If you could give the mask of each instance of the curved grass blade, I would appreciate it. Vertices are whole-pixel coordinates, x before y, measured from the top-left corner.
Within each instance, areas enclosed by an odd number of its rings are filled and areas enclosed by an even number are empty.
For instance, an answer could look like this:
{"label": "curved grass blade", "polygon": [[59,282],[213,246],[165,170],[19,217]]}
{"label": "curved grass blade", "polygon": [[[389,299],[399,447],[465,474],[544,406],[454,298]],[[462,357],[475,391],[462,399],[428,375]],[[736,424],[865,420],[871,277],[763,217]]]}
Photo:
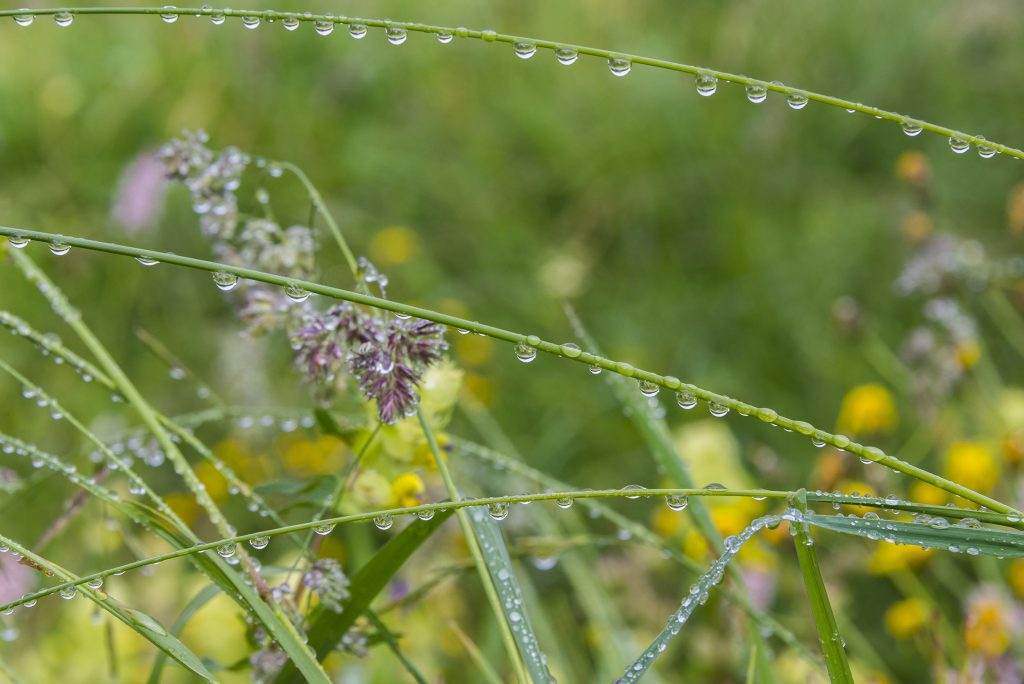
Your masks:
{"label": "curved grass blade", "polygon": [[[830,680],[834,684],[853,684],[853,679],[845,652],[845,644],[840,634],[821,574],[808,524],[802,515],[792,520],[796,552],[813,615]],[[806,514],[806,492],[802,491],[797,494],[795,505]]]}
{"label": "curved grass blade", "polygon": [[[176,637],[181,634],[189,620],[212,599],[221,592],[221,588],[214,584],[205,587],[188,603],[171,628],[170,633]],[[159,684],[167,659],[166,653],[161,652],[157,657],[146,684]]]}
{"label": "curved grass blade", "polygon": [[[353,625],[358,617],[369,608],[372,601],[410,557],[451,515],[453,511],[438,511],[430,520],[419,520],[411,524],[381,548],[353,577],[349,588],[350,596],[342,604],[342,612],[335,612],[320,606],[314,610],[311,627],[308,631],[308,642],[320,661],[328,656]],[[300,673],[289,662],[274,681],[278,684],[303,682]]]}
{"label": "curved grass blade", "polygon": [[1000,558],[1024,558],[1024,534],[1020,533],[978,526],[974,523],[950,525],[944,518],[933,518],[931,523],[905,522],[882,519],[867,519],[854,516],[808,514],[804,518],[811,525],[836,532],[864,537],[874,541],[885,541],[893,543],[915,545],[971,555],[985,555]]}

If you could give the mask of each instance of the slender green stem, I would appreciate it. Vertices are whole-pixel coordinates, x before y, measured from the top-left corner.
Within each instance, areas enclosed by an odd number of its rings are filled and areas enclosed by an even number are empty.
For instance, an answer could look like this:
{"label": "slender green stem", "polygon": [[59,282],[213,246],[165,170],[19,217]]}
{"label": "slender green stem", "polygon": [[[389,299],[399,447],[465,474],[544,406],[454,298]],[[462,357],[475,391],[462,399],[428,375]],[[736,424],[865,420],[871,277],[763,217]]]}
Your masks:
{"label": "slender green stem", "polygon": [[[77,581],[52,586],[0,606],[0,611],[51,594],[65,587],[78,585],[93,579],[102,578],[168,560],[250,541],[255,538],[280,536],[308,530],[321,525],[334,525],[370,521],[378,517],[393,517],[412,516],[421,512],[489,506],[493,504],[512,504],[539,501],[602,499],[627,499],[641,497],[689,496],[735,497],[781,500],[791,499],[797,492],[754,489],[680,489],[660,488],[639,491],[620,489],[568,491],[488,497],[469,500],[439,502],[408,507],[384,509],[293,524],[202,543],[83,576]],[[956,519],[971,518],[983,522],[1013,527],[1019,524],[1013,517],[967,509],[902,502],[895,504],[887,503],[884,499],[838,495],[807,493],[809,503],[835,503],[876,508],[928,513],[942,513],[945,517]]]}
{"label": "slender green stem", "polygon": [[997,290],[991,288],[982,298],[982,304],[996,325],[1005,337],[1019,354],[1024,358],[1024,320],[1004,294]]}
{"label": "slender green stem", "polygon": [[226,264],[117,244],[23,229],[0,226],[0,236],[27,238],[47,243],[62,242],[75,247],[125,256],[154,258],[161,262],[214,273],[222,271],[244,278],[283,287],[297,287],[316,294],[415,317],[512,343],[526,345],[540,351],[606,370],[676,392],[686,392],[701,400],[745,416],[756,416],[762,421],[800,434],[818,442],[830,445],[923,481],[976,504],[998,512],[1024,517],[1024,513],[1006,504],[890,455],[878,448],[862,445],[843,435],[833,434],[817,428],[809,423],[788,418],[767,407],[758,407],[671,377],[635,368],[630,364],[583,352],[574,346],[563,345],[543,340],[535,335],[527,335],[437,312],[361,293]]}
{"label": "slender green stem", "polygon": [[316,211],[323,217],[331,233],[344,256],[354,276],[358,276],[358,265],[352,251],[344,238],[340,229],[331,213],[324,202],[319,192],[303,171],[293,163],[287,162],[276,162],[280,167],[291,172],[304,186]]}
{"label": "slender green stem", "polygon": [[237,17],[252,21],[278,21],[286,19],[305,23],[328,22],[338,25],[398,29],[438,36],[477,39],[485,42],[509,44],[528,43],[544,51],[570,50],[579,55],[586,55],[608,60],[624,60],[633,66],[641,65],[703,77],[782,94],[788,97],[797,97],[890,121],[901,125],[905,124],[949,138],[955,138],[1009,156],[1024,160],[1024,151],[1000,143],[890,111],[817,92],[791,87],[776,81],[766,81],[711,68],[587,46],[501,33],[491,30],[480,30],[369,18],[351,17],[328,14],[298,13],[269,10],[238,10],[222,8],[126,7],[70,7],[23,10],[15,9],[0,11],[0,16],[105,15],[162,15],[208,17]]}
{"label": "slender green stem", "polygon": [[[830,679],[833,684],[853,684],[853,679],[845,652],[845,645],[840,634],[820,572],[809,524],[801,520],[793,521],[794,538],[797,555],[814,618]],[[794,499],[795,507],[803,513],[807,513],[807,498],[805,490],[800,490]]]}
{"label": "slender green stem", "polygon": [[[482,552],[470,519],[463,507],[458,507],[456,514],[485,592],[499,626],[503,642],[520,684],[527,684],[530,680],[527,670],[518,649],[515,638],[505,618],[500,599]],[[445,458],[438,445],[435,437],[421,409],[417,409],[417,414],[422,430],[446,488],[452,502],[461,502],[461,497],[448,469]]]}

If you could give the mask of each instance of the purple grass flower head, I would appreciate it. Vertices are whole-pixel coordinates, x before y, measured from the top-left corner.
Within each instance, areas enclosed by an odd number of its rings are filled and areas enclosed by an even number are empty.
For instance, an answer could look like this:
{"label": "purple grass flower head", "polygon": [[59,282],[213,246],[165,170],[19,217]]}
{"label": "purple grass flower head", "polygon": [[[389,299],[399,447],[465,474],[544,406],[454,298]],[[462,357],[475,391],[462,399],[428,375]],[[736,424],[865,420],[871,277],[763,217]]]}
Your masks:
{"label": "purple grass flower head", "polygon": [[304,585],[311,591],[317,594],[321,603],[334,612],[341,612],[341,602],[349,597],[349,580],[342,570],[338,561],[331,559],[321,559],[314,562],[302,579]]}

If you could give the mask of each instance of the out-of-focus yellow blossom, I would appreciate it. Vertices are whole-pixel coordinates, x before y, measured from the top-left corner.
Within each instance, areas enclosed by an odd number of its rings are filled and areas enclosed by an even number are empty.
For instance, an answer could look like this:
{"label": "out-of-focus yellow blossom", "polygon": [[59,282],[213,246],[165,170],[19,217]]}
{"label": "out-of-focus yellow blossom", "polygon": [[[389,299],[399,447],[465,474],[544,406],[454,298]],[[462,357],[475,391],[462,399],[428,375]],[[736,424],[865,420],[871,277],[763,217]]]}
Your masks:
{"label": "out-of-focus yellow blossom", "polygon": [[540,284],[551,298],[560,300],[577,298],[586,288],[589,268],[586,260],[580,252],[565,251],[552,256],[540,265],[537,275]]}
{"label": "out-of-focus yellow blossom", "polygon": [[849,456],[842,453],[835,449],[825,448],[822,452],[815,464],[811,481],[814,489],[831,490],[837,481],[841,480],[850,461]]}
{"label": "out-of-focus yellow blossom", "polygon": [[365,469],[360,472],[353,483],[352,492],[353,498],[358,506],[362,508],[383,508],[389,506],[392,500],[392,489],[390,481],[375,469]]}
{"label": "out-of-focus yellow blossom", "polygon": [[166,503],[182,521],[191,526],[197,519],[201,510],[199,505],[191,495],[183,494],[171,494],[164,497]]}
{"label": "out-of-focus yellow blossom", "polygon": [[1024,429],[1006,433],[1003,438],[1001,451],[1005,461],[1012,465],[1020,465],[1024,460]]}
{"label": "out-of-focus yellow blossom", "polygon": [[323,435],[312,441],[301,439],[291,442],[284,451],[283,462],[289,471],[301,477],[311,477],[330,474],[339,472],[345,460],[348,449],[344,442],[336,437],[329,435]]}
{"label": "out-of-focus yellow blossom", "polygon": [[379,265],[395,265],[404,263],[415,257],[419,249],[419,242],[417,234],[406,226],[393,226],[382,229],[375,235],[370,244],[369,250],[372,260]]}
{"label": "out-of-focus yellow blossom", "polygon": [[227,496],[228,490],[228,485],[226,480],[210,462],[204,461],[196,466],[194,469],[196,476],[203,485],[207,494],[216,501],[222,500]]}
{"label": "out-of-focus yellow blossom", "polygon": [[951,445],[946,454],[944,477],[976,491],[983,493],[989,493],[998,480],[1000,472],[999,466],[991,451],[985,445],[975,442],[958,442]]}
{"label": "out-of-focus yellow blossom", "polygon": [[930,614],[929,606],[922,600],[915,598],[909,598],[897,602],[889,606],[884,616],[885,626],[888,633],[896,639],[908,639],[917,634],[927,622]]}
{"label": "out-of-focus yellow blossom", "polygon": [[934,549],[911,545],[896,544],[886,542],[876,544],[868,565],[869,573],[876,575],[887,575],[915,568],[926,562],[934,553]]}
{"label": "out-of-focus yellow blossom", "polygon": [[828,678],[826,674],[806,658],[793,650],[786,650],[777,656],[773,665],[774,674],[782,684],[828,684]]}
{"label": "out-of-focus yellow blossom", "polygon": [[655,508],[651,516],[651,526],[654,532],[663,537],[672,537],[679,533],[682,528],[682,516],[680,512],[674,511],[665,506],[660,506]]}
{"label": "out-of-focus yellow blossom", "polygon": [[250,483],[256,483],[266,481],[271,475],[269,465],[264,459],[250,452],[247,445],[239,439],[230,439],[219,442],[214,449],[214,455],[228,466],[244,481]]}
{"label": "out-of-focus yellow blossom", "polygon": [[892,395],[885,387],[873,383],[856,386],[846,394],[842,402],[837,423],[837,430],[849,436],[874,434],[890,432],[899,421]]}
{"label": "out-of-focus yellow blossom", "polygon": [[493,405],[495,394],[495,388],[493,382],[487,377],[474,373],[467,373],[464,382],[465,389],[469,392],[481,403],[486,406]]}
{"label": "out-of-focus yellow blossom", "polygon": [[980,345],[976,342],[965,342],[958,344],[955,351],[957,360],[962,369],[968,370],[975,366],[980,358],[981,352]]}
{"label": "out-of-focus yellow blossom", "polygon": [[935,505],[944,505],[949,499],[949,493],[929,483],[921,481],[916,481],[909,487],[909,499],[914,502]]}
{"label": "out-of-focus yellow blossom", "polygon": [[895,167],[896,176],[901,180],[915,186],[926,186],[930,179],[930,167],[927,157],[918,150],[906,150],[897,157]]}
{"label": "out-of-focus yellow blossom", "polygon": [[1024,558],[1018,558],[1011,562],[1009,567],[1008,576],[1009,583],[1015,593],[1019,597],[1024,598]]}
{"label": "out-of-focus yellow blossom", "polygon": [[[724,421],[716,419],[705,419],[685,423],[676,428],[673,433],[673,440],[676,451],[688,466],[693,482],[698,486],[704,486],[711,483],[718,483],[730,488],[746,488],[754,486],[740,460],[740,450],[738,442]],[[705,497],[701,499],[711,508],[728,505],[733,497]]]}
{"label": "out-of-focus yellow blossom", "polygon": [[[435,434],[440,433],[448,422],[462,385],[463,371],[449,360],[445,360],[430,367],[424,374],[419,388],[421,409]],[[431,464],[434,460],[427,447],[422,429],[417,418],[413,417],[382,428],[378,437],[383,452],[397,463],[406,464]],[[377,410],[368,406],[368,414],[375,420]]]}
{"label": "out-of-focus yellow blossom", "polygon": [[703,536],[695,528],[690,528],[685,534],[683,542],[683,553],[690,558],[700,561],[705,559],[710,549],[709,545]]}
{"label": "out-of-focus yellow blossom", "polygon": [[391,485],[394,505],[400,507],[408,507],[417,505],[422,503],[425,486],[422,480],[417,474],[410,472],[406,472],[396,478]]}
{"label": "out-of-focus yellow blossom", "polygon": [[1009,430],[1003,435],[1002,444],[1002,453],[1006,461],[1016,465],[1024,462],[1024,418],[1024,389],[1013,387],[1002,390],[997,405],[997,413],[1003,424]]}
{"label": "out-of-focus yellow blossom", "polygon": [[965,643],[968,650],[988,658],[995,658],[1004,654],[1008,649],[1011,639],[1012,617],[1010,613],[1011,604],[997,590],[983,590],[976,591],[968,600],[965,622]]}
{"label": "out-of-focus yellow blossom", "polygon": [[902,222],[902,232],[909,242],[913,244],[919,244],[925,240],[931,235],[933,228],[931,219],[925,212],[918,210],[914,210],[907,213]]}
{"label": "out-of-focus yellow blossom", "polygon": [[[836,485],[835,489],[843,494],[866,496],[872,497],[877,496],[875,489],[869,484],[865,482],[856,480],[843,480]],[[862,515],[865,513],[874,510],[874,508],[856,505],[844,505],[844,508]]]}
{"label": "out-of-focus yellow blossom", "polygon": [[347,560],[347,549],[337,536],[333,535],[329,535],[321,538],[318,554],[319,558],[331,558],[343,563]]}
{"label": "out-of-focus yellow blossom", "polygon": [[[437,465],[428,443],[423,438],[419,443],[414,452],[413,457],[413,464],[436,468]],[[446,462],[451,440],[447,433],[443,432],[437,432],[434,436],[441,454]]]}
{"label": "out-of-focus yellow blossom", "polygon": [[494,342],[489,338],[473,334],[468,335],[457,335],[454,343],[455,355],[459,361],[468,366],[477,367],[484,365],[494,357]]}

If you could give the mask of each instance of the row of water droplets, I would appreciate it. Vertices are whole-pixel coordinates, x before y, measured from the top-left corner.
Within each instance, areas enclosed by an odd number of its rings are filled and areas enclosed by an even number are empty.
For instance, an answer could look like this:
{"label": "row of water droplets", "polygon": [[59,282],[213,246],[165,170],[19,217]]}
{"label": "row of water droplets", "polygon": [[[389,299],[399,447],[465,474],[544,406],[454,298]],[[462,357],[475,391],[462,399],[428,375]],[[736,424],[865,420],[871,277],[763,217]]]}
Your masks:
{"label": "row of water droplets", "polygon": [[[303,23],[311,23],[315,32],[323,36],[331,35],[338,24],[348,25],[348,34],[355,39],[362,39],[370,33],[368,25],[349,18],[330,15],[315,15],[310,12],[298,14],[264,13],[258,14],[241,14],[240,21],[247,29],[257,29],[263,22],[272,23],[279,21],[286,30],[294,31]],[[806,92],[789,89],[780,81],[773,81],[766,85],[763,81],[743,83],[746,96],[751,103],[758,104],[765,102],[772,85],[784,92],[787,105],[794,110],[804,109],[810,100]],[[476,32],[463,27],[452,29],[414,25],[417,29],[432,33],[440,44],[450,44],[457,35],[477,37],[487,42],[496,42],[500,35],[492,29]],[[718,90],[719,76],[709,71],[697,71],[694,83],[697,94],[707,97],[714,95]],[[556,60],[566,66],[576,63],[581,51],[574,46],[554,44],[539,46],[553,50]],[[611,55],[606,58],[610,73],[619,77],[627,76],[632,70],[632,59],[623,55]],[[408,29],[402,24],[385,21],[383,27],[386,39],[395,46],[405,43],[408,37]],[[528,40],[513,40],[512,45],[514,54],[521,59],[530,59],[538,53],[538,44]],[[232,9],[215,10],[211,5],[203,5],[196,16],[207,16],[214,25],[224,24]],[[898,121],[906,135],[913,137],[918,135],[926,128],[922,121],[902,116]],[[948,138],[950,147],[955,153],[962,154],[970,150],[971,142],[961,134],[955,133]],[[987,159],[995,156],[999,152],[982,136],[972,136],[977,142],[977,151],[980,157]],[[166,6],[160,16],[165,23],[174,23],[185,11],[172,6]],[[30,9],[24,9],[13,17],[18,26],[28,27],[34,22],[35,16]],[[52,15],[56,24],[63,27],[70,26],[76,16],[69,12],[59,12]],[[847,108],[846,112],[853,113],[859,109]],[[139,258],[139,262],[150,265],[144,258]],[[884,119],[883,115],[875,114],[875,118]]]}
{"label": "row of water droplets", "polygon": [[667,648],[668,642],[679,633],[698,606],[704,605],[708,599],[710,591],[722,581],[729,562],[736,556],[746,542],[762,529],[777,527],[782,521],[799,522],[803,520],[803,513],[790,507],[782,515],[769,515],[758,518],[737,535],[727,537],[724,541],[724,550],[719,558],[714,561],[708,571],[701,575],[689,589],[678,610],[670,616],[667,625],[651,644],[627,669],[617,683],[626,684],[638,681],[654,662]]}

